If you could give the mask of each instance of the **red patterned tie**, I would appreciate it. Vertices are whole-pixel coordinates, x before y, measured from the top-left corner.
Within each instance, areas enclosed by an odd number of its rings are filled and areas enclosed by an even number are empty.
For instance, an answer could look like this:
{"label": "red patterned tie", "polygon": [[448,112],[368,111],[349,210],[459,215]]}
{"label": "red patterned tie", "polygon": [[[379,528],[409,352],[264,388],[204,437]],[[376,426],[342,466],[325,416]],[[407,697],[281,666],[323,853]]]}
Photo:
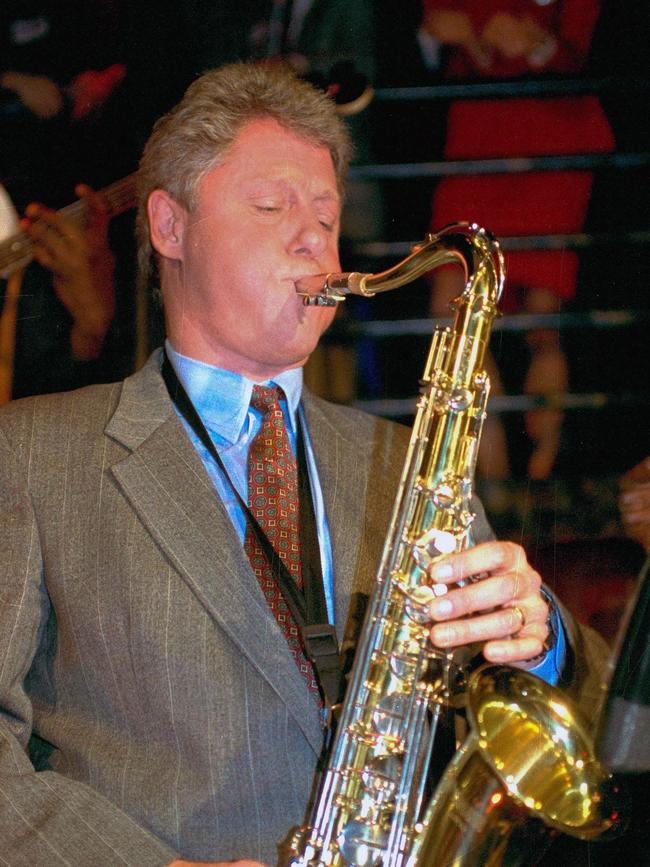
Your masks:
{"label": "red patterned tie", "polygon": [[[280,388],[254,385],[250,406],[262,413],[262,426],[251,442],[248,460],[248,505],[273,548],[301,590],[303,586],[300,537],[297,465],[291,447],[282,410],[279,401],[283,394]],[[285,600],[267,557],[250,525],[246,527],[244,548],[269,605],[286,638],[297,665],[320,704],[320,695],[312,664],[305,655],[297,625]]]}

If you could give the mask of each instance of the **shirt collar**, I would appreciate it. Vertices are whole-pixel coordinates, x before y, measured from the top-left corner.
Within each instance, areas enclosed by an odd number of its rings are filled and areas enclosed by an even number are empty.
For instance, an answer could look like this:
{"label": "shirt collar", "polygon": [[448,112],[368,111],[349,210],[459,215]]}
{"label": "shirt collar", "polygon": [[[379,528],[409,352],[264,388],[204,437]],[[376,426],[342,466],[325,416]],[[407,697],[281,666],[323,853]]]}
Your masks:
{"label": "shirt collar", "polygon": [[236,443],[241,435],[246,421],[254,384],[281,386],[286,396],[289,413],[289,423],[294,431],[296,427],[296,415],[301,396],[303,377],[302,368],[295,368],[281,372],[272,379],[257,383],[239,374],[194,359],[176,352],[167,339],[164,345],[172,366],[206,428],[232,444]]}

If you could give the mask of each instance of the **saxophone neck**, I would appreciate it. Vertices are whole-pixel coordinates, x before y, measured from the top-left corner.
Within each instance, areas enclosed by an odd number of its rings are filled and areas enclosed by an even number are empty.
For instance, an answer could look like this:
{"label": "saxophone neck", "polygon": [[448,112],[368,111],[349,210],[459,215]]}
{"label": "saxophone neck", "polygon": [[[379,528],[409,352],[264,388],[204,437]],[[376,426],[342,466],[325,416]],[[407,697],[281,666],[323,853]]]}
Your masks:
{"label": "saxophone neck", "polygon": [[485,296],[484,300],[497,304],[503,289],[504,272],[503,257],[498,243],[488,231],[473,224],[457,223],[446,227],[436,234],[430,234],[420,243],[415,245],[408,256],[385,271],[376,273],[350,272],[322,274],[304,277],[296,282],[296,290],[306,306],[333,306],[350,294],[368,297],[400,287],[415,280],[429,271],[446,264],[457,264],[465,270],[465,293],[479,293]]}

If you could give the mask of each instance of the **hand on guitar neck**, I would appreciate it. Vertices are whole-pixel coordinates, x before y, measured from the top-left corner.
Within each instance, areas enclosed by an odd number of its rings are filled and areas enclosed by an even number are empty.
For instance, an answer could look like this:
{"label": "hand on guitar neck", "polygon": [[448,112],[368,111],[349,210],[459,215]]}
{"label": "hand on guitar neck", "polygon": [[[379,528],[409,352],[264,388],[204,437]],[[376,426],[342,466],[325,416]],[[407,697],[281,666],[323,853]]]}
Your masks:
{"label": "hand on guitar neck", "polygon": [[620,494],[619,501],[622,522],[627,535],[639,542],[650,555],[650,457],[647,457],[638,464],[626,472],[619,481]]}
{"label": "hand on guitar neck", "polygon": [[73,319],[70,342],[73,355],[80,360],[87,361],[98,357],[115,312],[114,258],[108,243],[109,206],[102,196],[81,183],[75,191],[84,205],[85,221],[83,225],[63,212],[57,212],[37,203],[29,204],[20,226],[31,241],[33,258],[52,273],[54,289]]}

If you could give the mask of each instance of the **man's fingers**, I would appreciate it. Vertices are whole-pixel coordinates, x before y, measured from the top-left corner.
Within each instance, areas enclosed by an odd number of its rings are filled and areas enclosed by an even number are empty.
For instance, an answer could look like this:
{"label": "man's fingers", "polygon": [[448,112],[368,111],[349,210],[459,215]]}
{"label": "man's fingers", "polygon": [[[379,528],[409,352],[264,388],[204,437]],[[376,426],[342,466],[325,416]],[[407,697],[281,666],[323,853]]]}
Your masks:
{"label": "man's fingers", "polygon": [[77,196],[85,201],[88,206],[98,213],[109,215],[109,207],[107,201],[102,195],[86,184],[80,183],[75,188],[75,192]]}
{"label": "man's fingers", "polygon": [[432,565],[429,571],[430,576],[434,583],[452,584],[482,573],[490,573],[510,571],[514,571],[528,567],[525,553],[521,547],[509,542],[487,542],[454,554],[450,554]]}
{"label": "man's fingers", "polygon": [[[430,608],[432,618],[438,621],[459,619],[475,613],[497,608],[511,609],[517,606],[521,609],[527,622],[536,621],[545,621],[548,613],[548,606],[539,593],[541,582],[537,574],[530,569],[524,576],[509,574],[488,578],[471,583],[460,589],[454,590],[434,600]],[[520,622],[516,628],[522,627]]]}
{"label": "man's fingers", "polygon": [[536,637],[522,637],[518,637],[505,641],[496,640],[487,642],[484,646],[482,651],[485,659],[490,662],[506,664],[520,662],[533,659],[543,653],[545,636],[541,640]]}
{"label": "man's fingers", "polygon": [[108,229],[110,210],[108,203],[104,197],[86,184],[78,184],[74,190],[87,207],[85,225],[91,244],[100,245],[107,243]]}
{"label": "man's fingers", "polygon": [[47,245],[43,244],[36,244],[33,249],[33,255],[35,260],[43,267],[51,271],[56,275],[58,272],[58,258],[52,254]]}
{"label": "man's fingers", "polygon": [[58,243],[69,245],[83,243],[83,233],[75,223],[59,213],[36,203],[27,206],[25,213],[28,221],[23,224],[32,241],[36,243],[46,243],[53,248]]}
{"label": "man's fingers", "polygon": [[650,457],[646,457],[645,459],[626,472],[621,478],[619,482],[621,490],[625,490],[641,484],[650,482]]}
{"label": "man's fingers", "polygon": [[639,510],[628,510],[630,509],[621,510],[621,518],[624,524],[631,523],[631,524],[644,523],[650,523],[650,506]]}
{"label": "man's fingers", "polygon": [[66,270],[70,256],[71,240],[63,235],[45,219],[38,217],[29,224],[25,226],[25,230],[29,236],[34,246],[34,258],[43,266],[56,271]]}
{"label": "man's fingers", "polygon": [[431,613],[433,618],[437,620],[447,620],[460,618],[473,613],[501,605],[513,597],[514,585],[513,576],[505,575],[495,578],[482,580],[466,585],[463,589],[454,590],[434,600],[431,605]]}
{"label": "man's fingers", "polygon": [[[548,605],[540,592],[541,579],[538,573],[529,565],[524,551],[520,546],[506,542],[489,542],[444,558],[433,565],[430,570],[432,582],[451,586],[449,591],[434,598],[430,608],[432,619],[437,621],[431,630],[432,644],[442,648],[452,648],[481,642],[488,651],[485,657],[495,661],[516,662],[535,657],[541,653],[548,633]],[[480,575],[484,576],[472,581],[466,580]]]}
{"label": "man's fingers", "polygon": [[431,640],[435,646],[443,648],[459,647],[479,642],[506,644],[510,653],[513,645],[520,647],[522,641],[527,640],[526,646],[534,649],[529,658],[540,653],[548,632],[545,619],[529,619],[526,614],[523,626],[521,618],[513,608],[503,608],[490,613],[461,620],[436,624],[431,631]]}
{"label": "man's fingers", "polygon": [[650,483],[636,485],[631,489],[623,492],[619,499],[619,505],[622,511],[639,511],[645,509],[650,509]]}

